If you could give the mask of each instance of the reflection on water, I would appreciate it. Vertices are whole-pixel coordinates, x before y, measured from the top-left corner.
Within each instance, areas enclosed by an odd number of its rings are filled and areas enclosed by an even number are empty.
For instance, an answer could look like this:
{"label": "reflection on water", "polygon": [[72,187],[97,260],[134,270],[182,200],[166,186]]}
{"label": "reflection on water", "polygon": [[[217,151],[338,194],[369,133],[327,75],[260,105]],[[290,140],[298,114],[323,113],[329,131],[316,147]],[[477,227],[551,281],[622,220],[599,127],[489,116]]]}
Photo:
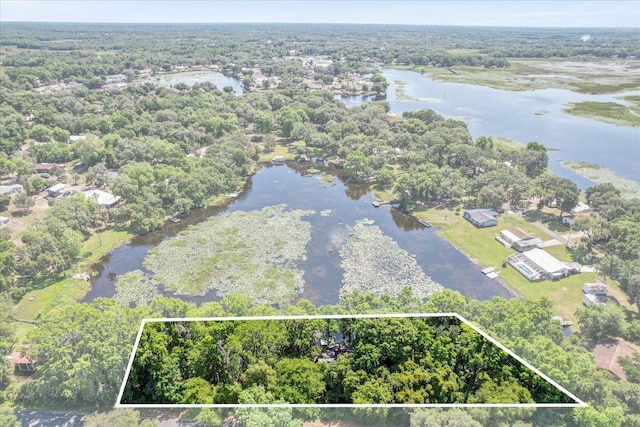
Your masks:
{"label": "reflection on water", "polygon": [[[135,238],[131,243],[113,251],[102,259],[97,269],[101,274],[93,283],[93,287],[84,301],[90,301],[100,296],[113,296],[115,292],[114,277],[136,269],[145,270],[142,264],[147,252],[165,239],[172,237],[191,224],[197,224],[222,212],[246,211],[260,209],[269,205],[285,204],[291,209],[313,209],[317,214],[302,218],[313,225],[311,239],[307,246],[307,259],[299,263],[298,267],[304,270],[305,290],[301,296],[317,304],[333,304],[338,302],[342,277],[339,250],[357,220],[368,218],[374,220],[384,233],[394,239],[401,248],[413,254],[425,273],[444,286],[481,299],[487,299],[497,295],[511,297],[510,293],[496,281],[490,280],[480,272],[480,267],[472,263],[468,258],[435,234],[435,228],[425,228],[413,218],[388,205],[374,208],[371,203],[374,199],[367,184],[345,184],[343,171],[313,165],[334,177],[331,183],[321,179],[322,174],[308,175],[309,164],[293,164],[286,166],[263,165],[249,180],[238,199],[228,199],[224,206],[213,207],[194,211],[179,224],[169,224],[162,230]],[[218,299],[214,291],[200,297],[179,297],[184,300],[199,303]],[[328,215],[320,215],[320,211],[331,210]]]}

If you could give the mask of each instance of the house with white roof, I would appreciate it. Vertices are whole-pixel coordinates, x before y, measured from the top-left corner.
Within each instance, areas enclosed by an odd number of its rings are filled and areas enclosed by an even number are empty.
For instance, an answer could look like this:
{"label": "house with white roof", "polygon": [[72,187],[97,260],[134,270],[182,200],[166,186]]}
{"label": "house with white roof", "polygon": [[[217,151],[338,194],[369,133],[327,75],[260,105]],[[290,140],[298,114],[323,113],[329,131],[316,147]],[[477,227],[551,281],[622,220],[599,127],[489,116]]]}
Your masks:
{"label": "house with white roof", "polygon": [[568,264],[560,261],[547,252],[542,249],[536,248],[526,252],[518,253],[511,255],[508,259],[508,263],[526,277],[529,281],[548,280],[556,280],[567,276],[577,270],[573,263]]}
{"label": "house with white roof", "polygon": [[83,193],[85,197],[94,199],[99,206],[103,208],[111,208],[118,204],[121,199],[121,197],[106,191],[96,189],[92,190],[84,191]]}

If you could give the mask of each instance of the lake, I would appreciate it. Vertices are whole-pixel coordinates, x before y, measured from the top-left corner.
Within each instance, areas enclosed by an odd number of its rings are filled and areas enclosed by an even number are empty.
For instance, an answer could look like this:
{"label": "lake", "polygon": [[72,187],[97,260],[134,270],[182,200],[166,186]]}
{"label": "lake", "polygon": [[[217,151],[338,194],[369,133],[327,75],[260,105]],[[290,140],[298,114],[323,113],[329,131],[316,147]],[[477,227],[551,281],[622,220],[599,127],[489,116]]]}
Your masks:
{"label": "lake", "polygon": [[[489,279],[481,273],[481,267],[474,264],[463,254],[437,235],[435,228],[425,228],[413,218],[388,205],[374,208],[371,203],[374,199],[368,185],[345,184],[341,179],[339,170],[314,165],[333,178],[330,183],[319,173],[308,175],[309,164],[292,163],[288,165],[276,166],[265,164],[250,178],[239,198],[229,200],[226,206],[197,210],[179,224],[168,225],[162,230],[135,238],[131,243],[114,250],[102,260],[97,269],[101,273],[93,282],[93,287],[84,300],[89,301],[101,296],[110,297],[115,294],[115,280],[118,275],[137,269],[145,270],[142,264],[147,252],[163,240],[174,236],[189,225],[196,224],[222,212],[258,210],[271,205],[286,204],[288,209],[313,210],[317,212],[330,209],[331,213],[327,216],[317,214],[302,218],[313,225],[311,239],[307,246],[307,259],[297,266],[304,271],[305,289],[301,297],[308,299],[315,304],[336,304],[339,299],[339,291],[342,281],[341,259],[338,252],[340,244],[357,221],[366,218],[374,220],[384,233],[396,241],[401,248],[414,255],[417,262],[428,276],[445,287],[484,300],[496,296],[511,297],[511,293],[497,281]],[[191,297],[179,296],[182,300],[198,303],[219,299],[214,291],[202,297]]]}
{"label": "lake", "polygon": [[[482,135],[508,137],[525,145],[531,141],[537,141],[549,148],[559,150],[549,152],[549,164],[554,174],[571,179],[582,189],[594,185],[591,181],[575,174],[560,165],[560,161],[585,162],[598,164],[613,171],[618,175],[640,183],[640,128],[618,126],[563,113],[562,109],[572,102],[590,101],[624,103],[617,97],[640,94],[638,91],[612,95],[587,95],[559,89],[551,89],[515,92],[468,84],[439,82],[413,71],[389,69],[381,69],[389,83],[386,100],[397,115],[407,111],[429,108],[448,118],[459,118],[465,121],[474,139]],[[339,98],[349,107],[363,102],[361,97]],[[397,82],[403,82],[402,89],[405,95],[412,99],[400,99],[396,96]]]}
{"label": "lake", "polygon": [[213,83],[219,90],[226,86],[230,86],[233,88],[235,95],[239,96],[243,94],[243,89],[241,81],[235,78],[227,76],[221,73],[206,71],[194,71],[190,72],[186,72],[165,74],[156,75],[146,80],[155,84],[160,84],[168,86],[173,86],[179,83],[184,83],[188,85],[193,85],[197,83],[204,83],[206,82]]}

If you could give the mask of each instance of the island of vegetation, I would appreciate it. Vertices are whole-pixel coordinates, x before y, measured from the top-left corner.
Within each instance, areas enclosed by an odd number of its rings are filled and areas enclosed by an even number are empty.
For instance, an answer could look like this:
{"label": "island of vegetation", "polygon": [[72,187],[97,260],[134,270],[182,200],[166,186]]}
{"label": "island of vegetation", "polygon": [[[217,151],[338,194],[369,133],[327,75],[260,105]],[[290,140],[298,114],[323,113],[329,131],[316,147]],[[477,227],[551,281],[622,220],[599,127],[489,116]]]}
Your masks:
{"label": "island of vegetation", "polygon": [[[573,181],[549,173],[547,148],[537,142],[507,146],[488,136],[472,137],[466,124],[426,109],[395,114],[384,98],[389,85],[380,67],[407,67],[434,75],[461,76],[461,67],[478,76],[510,76],[512,88],[524,80],[536,86],[570,88],[581,92],[612,93],[638,88],[638,78],[630,77],[621,61],[635,64],[640,44],[635,31],[596,29],[591,42],[580,41],[581,30],[472,29],[389,26],[349,26],[326,25],[148,25],[3,23],[0,44],[0,292],[0,400],[8,405],[103,412],[113,406],[141,318],[385,312],[457,312],[478,325],[591,406],[550,412],[536,407],[511,411],[393,412],[361,409],[337,414],[371,423],[429,425],[445,423],[447,417],[473,425],[512,425],[520,421],[543,425],[639,426],[640,264],[640,200],[622,193],[616,182],[601,182],[581,192]],[[285,161],[313,162],[325,182],[338,179],[363,186],[358,198],[373,189],[380,203],[387,202],[437,227],[439,233],[481,266],[490,267],[525,300],[496,298],[483,302],[441,289],[374,224],[353,224],[353,234],[338,250],[343,258],[344,286],[338,305],[317,307],[299,298],[302,272],[293,265],[302,259],[309,230],[305,215],[334,215],[267,207],[277,213],[261,225],[265,211],[225,214],[181,231],[148,255],[147,266],[117,277],[116,297],[81,303],[98,273],[97,261],[137,235],[149,235],[217,204],[223,205],[242,189],[258,163],[278,156]],[[563,263],[578,263],[587,268],[565,278],[531,283],[506,262],[514,252],[494,239],[499,231],[513,227],[559,243],[544,249]],[[281,412],[249,411],[195,411],[188,416],[215,426],[230,415],[250,425],[271,425],[269,419],[283,419],[282,426],[321,415],[280,408]],[[362,245],[368,239],[385,244],[376,255],[395,261],[381,272],[388,283],[370,290],[358,282]],[[613,373],[596,369],[594,354],[610,340],[630,350]],[[191,72],[206,73],[230,79],[221,88],[208,81],[163,85],[156,79]],[[605,280],[611,297],[607,303],[583,308],[582,285]],[[221,301],[196,304],[160,297],[162,289],[200,294],[214,287]],[[597,65],[604,61],[616,65],[614,72],[578,72],[578,81],[547,76],[560,70],[570,74],[574,63]],[[464,210],[488,209],[498,213],[497,228],[481,228],[464,219]],[[286,242],[270,235],[264,248],[245,245],[246,231],[284,233]],[[88,424],[119,416],[138,424],[137,412],[120,412],[87,417]],[[372,101],[347,109],[339,95],[367,95]],[[580,328],[564,339],[558,316]],[[19,382],[14,375],[22,364],[35,377]],[[243,266],[257,273],[260,279],[252,283],[240,274]],[[230,291],[230,279],[243,280],[242,296]],[[265,394],[247,396],[247,402],[267,401],[276,396]],[[171,257],[195,269],[171,270]],[[250,226],[246,230],[232,223],[242,217]],[[575,211],[585,201],[592,211]],[[415,294],[400,289],[409,283]]]}

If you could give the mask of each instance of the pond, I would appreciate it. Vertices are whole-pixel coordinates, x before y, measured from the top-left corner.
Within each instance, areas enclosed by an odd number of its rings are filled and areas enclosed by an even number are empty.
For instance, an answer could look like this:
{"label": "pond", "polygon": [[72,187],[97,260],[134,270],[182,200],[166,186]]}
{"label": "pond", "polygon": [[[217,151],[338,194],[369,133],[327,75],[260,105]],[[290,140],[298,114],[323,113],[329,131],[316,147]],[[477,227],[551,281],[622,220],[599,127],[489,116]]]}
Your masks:
{"label": "pond", "polygon": [[188,85],[193,85],[197,83],[202,83],[209,82],[214,84],[219,90],[226,86],[230,86],[233,88],[235,95],[239,96],[243,94],[243,89],[241,81],[235,78],[227,76],[219,72],[201,71],[194,71],[192,72],[186,72],[166,74],[162,74],[151,77],[146,81],[156,84],[160,84],[168,86],[173,86],[179,83],[184,83]]}
{"label": "pond", "polygon": [[[357,221],[367,218],[374,221],[384,234],[396,241],[400,248],[410,253],[428,276],[445,287],[484,300],[495,296],[512,297],[511,293],[497,281],[489,279],[481,273],[481,267],[473,263],[463,254],[437,235],[435,228],[425,228],[415,219],[387,205],[376,208],[372,207],[373,196],[368,185],[345,184],[340,178],[340,171],[314,165],[323,172],[308,174],[309,164],[293,163],[279,166],[264,164],[249,180],[239,198],[229,200],[226,205],[195,211],[179,224],[167,225],[163,230],[135,238],[131,243],[114,250],[96,267],[100,274],[93,282],[92,289],[84,300],[91,301],[98,297],[112,297],[115,293],[115,280],[117,276],[137,269],[145,270],[142,264],[148,251],[164,240],[176,235],[190,225],[200,223],[208,218],[224,212],[260,210],[266,206],[285,204],[288,209],[313,210],[317,212],[331,210],[327,216],[318,214],[302,217],[312,225],[311,239],[307,245],[307,259],[298,263],[298,268],[304,270],[305,287],[301,296],[319,305],[337,303],[343,276],[340,264],[339,246]],[[198,303],[219,299],[216,292],[212,291],[201,297],[178,296],[183,300]]]}
{"label": "pond", "polygon": [[[382,69],[389,84],[386,101],[390,104],[391,110],[399,114],[408,111],[429,108],[448,118],[459,118],[465,121],[474,139],[482,135],[507,137],[525,144],[531,141],[536,141],[555,151],[549,151],[549,164],[554,174],[571,179],[583,189],[594,183],[576,174],[561,166],[560,161],[597,163],[621,176],[640,183],[640,129],[614,125],[570,115],[561,111],[570,103],[583,101],[624,103],[619,97],[640,94],[636,91],[613,95],[587,95],[559,89],[550,89],[520,92],[497,89],[476,85],[435,81],[414,71]],[[340,98],[348,107],[363,103],[362,97]],[[402,90],[408,99],[399,99],[396,94],[397,82],[402,82]]]}

